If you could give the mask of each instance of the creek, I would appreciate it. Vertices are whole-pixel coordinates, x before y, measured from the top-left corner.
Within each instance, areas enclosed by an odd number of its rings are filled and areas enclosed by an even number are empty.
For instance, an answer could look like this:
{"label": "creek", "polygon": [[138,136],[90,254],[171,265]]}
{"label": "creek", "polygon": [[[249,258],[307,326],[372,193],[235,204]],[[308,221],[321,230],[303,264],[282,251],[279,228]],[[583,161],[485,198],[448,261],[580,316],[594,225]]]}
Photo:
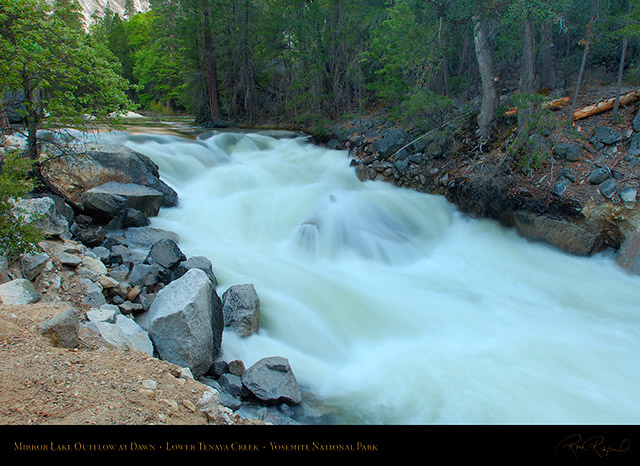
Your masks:
{"label": "creek", "polygon": [[223,338],[224,360],[243,359],[247,367],[265,356],[286,356],[300,384],[340,412],[341,423],[353,424],[637,424],[640,419],[640,278],[623,273],[609,256],[577,257],[525,240],[492,221],[466,218],[441,196],[418,193],[376,181],[359,182],[346,152],[315,147],[302,137],[277,139],[262,134],[212,132],[189,138],[165,134],[114,133],[109,136],[150,157],[160,168],[161,178],[179,193],[179,206],[162,210],[151,226],[176,232],[186,256],[203,255],[212,260],[220,297],[230,285],[253,283],[261,301],[260,332],[243,340],[227,330]]}

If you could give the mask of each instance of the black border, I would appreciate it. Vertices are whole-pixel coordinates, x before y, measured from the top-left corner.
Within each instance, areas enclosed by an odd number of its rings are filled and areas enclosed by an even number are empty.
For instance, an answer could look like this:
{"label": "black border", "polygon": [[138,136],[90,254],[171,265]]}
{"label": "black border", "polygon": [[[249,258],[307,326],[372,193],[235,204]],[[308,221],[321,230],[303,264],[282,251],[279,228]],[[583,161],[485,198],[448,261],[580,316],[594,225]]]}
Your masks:
{"label": "black border", "polygon": [[404,458],[426,460],[471,460],[545,461],[580,462],[591,460],[606,461],[635,461],[638,465],[640,446],[640,427],[635,426],[268,426],[0,426],[0,458],[12,460],[6,464],[15,464],[36,459],[65,459],[74,457],[107,459],[111,458],[139,460],[146,459],[195,459],[214,460],[222,458],[247,459],[261,458],[302,460],[313,457],[328,459],[337,458],[366,460]]}

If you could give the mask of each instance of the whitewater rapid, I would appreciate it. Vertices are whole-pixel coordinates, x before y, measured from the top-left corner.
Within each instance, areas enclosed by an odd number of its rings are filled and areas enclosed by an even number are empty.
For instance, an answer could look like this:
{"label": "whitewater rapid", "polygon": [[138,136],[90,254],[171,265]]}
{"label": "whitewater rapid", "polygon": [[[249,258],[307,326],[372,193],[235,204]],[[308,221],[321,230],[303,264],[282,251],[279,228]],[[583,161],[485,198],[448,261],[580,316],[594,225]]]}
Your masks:
{"label": "whitewater rapid", "polygon": [[467,219],[441,196],[423,194],[374,181],[360,182],[350,166],[348,154],[311,145],[303,138],[278,139],[256,134],[206,133],[193,140],[169,135],[133,135],[119,132],[116,136],[158,164],[162,179],[179,193],[179,206],[162,210],[151,225],[176,232],[186,256],[204,255],[212,261],[220,295],[231,285],[253,283],[261,299],[260,332],[243,340],[226,330],[223,339],[224,359],[242,359],[247,367],[265,356],[286,356],[301,386],[340,411],[342,422],[354,424],[637,424],[640,420],[640,279],[618,269],[611,257],[599,256],[588,258],[570,256],[545,245],[528,242],[492,221]]}

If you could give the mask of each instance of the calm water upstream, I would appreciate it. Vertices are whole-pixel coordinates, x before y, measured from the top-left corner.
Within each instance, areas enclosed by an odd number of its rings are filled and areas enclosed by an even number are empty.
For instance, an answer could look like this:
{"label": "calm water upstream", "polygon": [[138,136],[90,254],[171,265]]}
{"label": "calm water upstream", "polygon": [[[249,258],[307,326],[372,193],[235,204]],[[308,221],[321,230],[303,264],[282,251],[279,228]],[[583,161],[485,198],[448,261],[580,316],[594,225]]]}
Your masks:
{"label": "calm water upstream", "polygon": [[261,299],[260,332],[244,341],[228,331],[223,337],[224,359],[242,359],[248,367],[263,356],[287,357],[300,384],[339,410],[350,424],[638,424],[640,420],[640,277],[627,276],[607,257],[580,258],[566,255],[542,244],[531,244],[493,222],[467,219],[442,197],[422,194],[378,182],[359,182],[345,152],[325,150],[299,139],[277,139],[255,134],[209,133],[192,140],[171,135],[136,135],[118,133],[107,136],[126,140],[126,145],[152,158],[160,167],[161,177],[179,193],[180,206],[163,210],[151,225],[179,233],[181,249],[189,256],[204,255],[213,262],[220,296],[232,284],[253,283]]}

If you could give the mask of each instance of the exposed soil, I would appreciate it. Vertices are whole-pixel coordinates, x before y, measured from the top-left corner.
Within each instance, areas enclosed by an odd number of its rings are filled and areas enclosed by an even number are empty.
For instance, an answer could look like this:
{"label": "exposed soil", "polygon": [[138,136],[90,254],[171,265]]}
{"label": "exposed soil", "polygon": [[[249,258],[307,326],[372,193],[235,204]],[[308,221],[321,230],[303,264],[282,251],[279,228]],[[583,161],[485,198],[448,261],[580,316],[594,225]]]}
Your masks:
{"label": "exposed soil", "polygon": [[192,379],[180,378],[180,367],[139,352],[120,350],[109,345],[96,333],[81,326],[79,334],[79,345],[72,349],[57,348],[39,332],[42,323],[69,307],[64,303],[40,303],[27,305],[0,305],[0,424],[15,425],[154,425],[253,424],[221,406],[214,419],[199,411],[198,402],[208,387]]}

